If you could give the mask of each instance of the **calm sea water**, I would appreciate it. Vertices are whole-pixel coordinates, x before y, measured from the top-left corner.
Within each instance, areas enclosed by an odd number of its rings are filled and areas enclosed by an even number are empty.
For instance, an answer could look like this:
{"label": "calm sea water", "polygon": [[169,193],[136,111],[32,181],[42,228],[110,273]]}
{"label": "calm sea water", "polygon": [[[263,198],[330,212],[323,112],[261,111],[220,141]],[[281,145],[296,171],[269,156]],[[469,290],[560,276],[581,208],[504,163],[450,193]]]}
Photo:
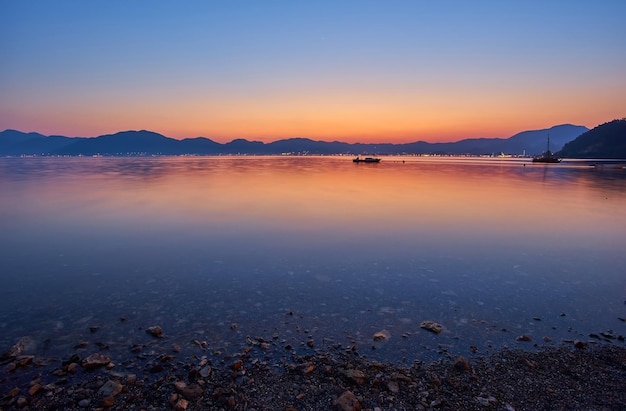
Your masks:
{"label": "calm sea water", "polygon": [[[311,350],[305,343],[314,339],[316,349],[358,346],[359,353],[380,361],[432,360],[446,352],[472,356],[470,345],[478,348],[478,355],[497,348],[555,344],[601,332],[626,335],[626,292],[626,170],[620,165],[593,167],[577,162],[538,166],[519,159],[386,158],[379,164],[354,164],[348,157],[177,157],[167,158],[0,158],[0,351],[6,350],[22,336],[32,336],[40,353],[67,359],[79,341],[106,343],[113,359],[128,356],[131,345],[151,342],[145,327],[160,324],[166,337],[159,344],[180,344],[184,353],[195,348],[191,340],[206,341],[211,349],[237,353],[250,337],[270,341],[277,352]],[[439,336],[419,328],[423,320],[435,320],[445,328]],[[373,342],[373,334],[384,329],[392,336],[387,342]],[[532,342],[517,342],[519,335],[530,335]]]}

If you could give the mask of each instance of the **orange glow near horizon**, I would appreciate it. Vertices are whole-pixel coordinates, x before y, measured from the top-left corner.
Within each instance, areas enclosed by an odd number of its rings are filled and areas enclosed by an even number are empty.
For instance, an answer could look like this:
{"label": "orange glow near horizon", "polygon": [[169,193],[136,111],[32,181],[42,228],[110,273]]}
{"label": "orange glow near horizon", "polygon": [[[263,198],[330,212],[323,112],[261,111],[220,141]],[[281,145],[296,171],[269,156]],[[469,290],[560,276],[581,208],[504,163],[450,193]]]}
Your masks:
{"label": "orange glow near horizon", "polygon": [[304,89],[285,92],[246,94],[220,94],[219,98],[200,96],[187,91],[162,100],[154,96],[136,96],[117,104],[113,95],[94,103],[79,94],[70,94],[71,105],[55,106],[47,99],[28,105],[28,111],[39,113],[34,121],[27,115],[19,101],[2,111],[11,118],[11,127],[21,131],[55,135],[90,137],[128,130],[150,130],[175,139],[205,137],[224,144],[237,138],[267,142],[300,136],[314,140],[370,143],[449,142],[470,138],[507,138],[522,131],[542,129],[565,123],[593,127],[623,116],[616,107],[622,107],[623,96],[617,92],[596,97],[597,102],[590,108],[586,97],[594,94],[585,88],[577,93],[554,90],[557,97],[540,96],[535,92],[515,88],[487,91],[474,87],[461,90],[451,89],[424,89],[422,94],[396,86],[390,90],[380,89],[364,90],[345,88],[337,91],[328,87],[315,91]]}

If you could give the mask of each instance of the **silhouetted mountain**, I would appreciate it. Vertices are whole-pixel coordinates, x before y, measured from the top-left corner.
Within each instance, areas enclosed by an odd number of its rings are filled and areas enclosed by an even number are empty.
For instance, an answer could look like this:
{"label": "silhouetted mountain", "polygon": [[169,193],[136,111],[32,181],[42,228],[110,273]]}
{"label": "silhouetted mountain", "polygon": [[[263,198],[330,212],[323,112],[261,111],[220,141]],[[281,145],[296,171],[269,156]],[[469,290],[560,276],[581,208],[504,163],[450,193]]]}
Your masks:
{"label": "silhouetted mountain", "polygon": [[577,158],[587,158],[626,159],[626,119],[618,119],[598,126],[582,134],[574,140],[566,144],[558,154],[560,157]]}
{"label": "silhouetted mountain", "polygon": [[47,137],[38,133],[25,133],[15,130],[8,129],[0,133],[0,155],[18,155],[29,150],[19,147],[32,141],[31,145],[36,141],[44,141]]}
{"label": "silhouetted mountain", "polygon": [[13,130],[7,130],[0,133],[0,155],[115,155],[119,156],[136,155],[179,155],[184,154],[207,155],[232,154],[281,154],[285,153],[322,155],[327,154],[377,154],[381,155],[402,154],[468,154],[475,155],[501,153],[534,155],[544,151],[546,139],[549,133],[552,150],[558,150],[567,142],[572,140],[589,129],[585,127],[570,125],[560,125],[544,130],[526,131],[515,135],[508,139],[492,138],[467,139],[450,143],[430,143],[422,141],[402,144],[380,143],[373,144],[317,141],[306,138],[291,138],[268,143],[239,139],[223,144],[201,137],[177,140],[149,131],[127,131],[92,138],[53,136],[47,137],[37,133],[24,133]]}
{"label": "silhouetted mountain", "polygon": [[53,151],[52,154],[73,155],[93,155],[97,154],[108,155],[147,155],[170,154],[174,152],[179,142],[157,133],[142,130],[140,131],[125,131],[114,134],[82,139]]}

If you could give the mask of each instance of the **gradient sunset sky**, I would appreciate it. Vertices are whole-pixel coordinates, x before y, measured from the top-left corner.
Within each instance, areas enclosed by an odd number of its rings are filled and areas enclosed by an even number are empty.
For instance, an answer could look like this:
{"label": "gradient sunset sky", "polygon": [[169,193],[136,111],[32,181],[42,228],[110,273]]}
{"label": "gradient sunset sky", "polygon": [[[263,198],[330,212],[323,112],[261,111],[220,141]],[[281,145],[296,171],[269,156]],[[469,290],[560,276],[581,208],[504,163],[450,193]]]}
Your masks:
{"label": "gradient sunset sky", "polygon": [[89,137],[120,131],[146,129],[176,138],[203,136],[224,143],[237,137],[268,142],[289,137],[360,142],[454,141],[475,137],[508,137],[521,131],[568,123],[591,127],[626,115],[626,1],[243,1],[0,1],[0,129]]}

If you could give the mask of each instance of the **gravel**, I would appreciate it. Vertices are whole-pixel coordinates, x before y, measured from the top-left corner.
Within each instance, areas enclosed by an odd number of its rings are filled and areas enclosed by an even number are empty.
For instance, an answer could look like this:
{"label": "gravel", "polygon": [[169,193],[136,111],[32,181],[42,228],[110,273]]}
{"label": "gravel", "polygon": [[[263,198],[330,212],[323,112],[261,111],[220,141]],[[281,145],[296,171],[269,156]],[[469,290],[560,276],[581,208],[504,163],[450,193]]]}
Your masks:
{"label": "gravel", "polygon": [[[0,410],[70,410],[103,409],[138,410],[340,410],[348,411],[375,410],[626,410],[626,347],[610,344],[591,344],[580,350],[569,345],[543,348],[535,352],[505,349],[488,356],[476,356],[469,359],[449,356],[428,364],[417,362],[410,366],[380,363],[365,359],[358,352],[348,350],[332,352],[316,350],[310,355],[291,355],[278,362],[264,360],[255,347],[215,362],[205,356],[183,360],[168,357],[157,370],[143,373],[133,367],[110,364],[93,370],[82,369],[68,373],[74,363],[66,361],[53,373],[42,373],[38,367],[43,361],[15,358],[0,375]],[[29,381],[16,385],[19,373],[29,376]],[[19,361],[23,364],[17,367],[11,364]]]}

